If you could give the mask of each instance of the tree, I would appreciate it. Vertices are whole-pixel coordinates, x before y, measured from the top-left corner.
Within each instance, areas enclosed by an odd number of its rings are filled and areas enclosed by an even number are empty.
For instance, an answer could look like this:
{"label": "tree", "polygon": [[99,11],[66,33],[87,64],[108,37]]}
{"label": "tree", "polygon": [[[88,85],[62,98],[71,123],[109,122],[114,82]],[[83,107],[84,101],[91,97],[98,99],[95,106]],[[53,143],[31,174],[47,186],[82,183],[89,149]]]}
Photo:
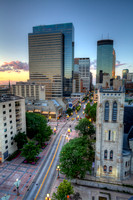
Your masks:
{"label": "tree", "polygon": [[92,118],[93,121],[96,121],[96,111],[97,103],[95,103],[91,106],[89,102],[86,106],[85,111],[85,112],[87,116],[87,118]]}
{"label": "tree", "polygon": [[26,114],[27,126],[27,135],[31,140],[34,137],[38,142],[41,147],[45,141],[47,141],[52,133],[52,129],[47,124],[47,122],[45,116],[39,114],[33,113],[28,113]]}
{"label": "tree", "polygon": [[68,108],[66,112],[69,116],[70,116],[73,111],[71,108]]}
{"label": "tree", "polygon": [[52,198],[52,200],[67,200],[67,195],[73,194],[74,192],[73,188],[71,184],[71,183],[64,179],[63,182],[59,183],[61,184],[59,185],[56,193],[53,193]]}
{"label": "tree", "polygon": [[16,136],[15,134],[14,140],[17,144],[17,146],[18,150],[22,149],[24,144],[28,143],[27,142],[27,138],[25,133],[23,132],[21,133],[20,131]]}
{"label": "tree", "polygon": [[29,162],[35,162],[36,161],[36,157],[39,153],[41,151],[39,147],[40,146],[35,145],[35,142],[31,141],[28,142],[28,143],[24,145],[22,151],[21,155],[25,157],[28,163]]}
{"label": "tree", "polygon": [[72,178],[70,179],[77,178],[84,178],[87,170],[91,172],[92,162],[94,158],[94,152],[92,144],[92,142],[88,140],[87,141],[85,137],[78,137],[80,138],[76,138],[69,141],[69,143],[66,143],[63,147],[60,154],[60,166],[61,172],[65,174],[67,178]]}
{"label": "tree", "polygon": [[27,135],[31,140],[39,131],[40,133],[40,129],[42,130],[46,130],[45,129],[47,125],[47,121],[45,117],[46,116],[40,115],[42,114],[32,113],[26,113],[26,123],[27,127],[26,125],[27,131]]}
{"label": "tree", "polygon": [[95,129],[93,125],[89,120],[90,119],[84,118],[82,119],[80,119],[79,122],[75,128],[75,130],[79,130],[79,134],[84,136],[88,136],[90,139],[91,137],[95,132]]}

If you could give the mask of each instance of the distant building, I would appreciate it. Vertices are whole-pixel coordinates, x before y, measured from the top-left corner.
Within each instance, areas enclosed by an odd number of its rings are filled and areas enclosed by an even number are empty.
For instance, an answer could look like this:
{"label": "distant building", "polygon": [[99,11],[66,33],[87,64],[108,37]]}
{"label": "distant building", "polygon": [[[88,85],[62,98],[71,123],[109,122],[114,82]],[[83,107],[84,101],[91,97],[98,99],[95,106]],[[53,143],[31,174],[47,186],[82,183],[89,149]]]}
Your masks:
{"label": "distant building", "polygon": [[26,111],[29,112],[39,113],[47,117],[47,118],[51,117],[49,118],[57,120],[62,114],[63,110],[63,109],[61,105],[54,99],[50,100],[42,100],[36,101],[38,100],[34,101],[26,101]]}
{"label": "distant building", "polygon": [[127,73],[127,80],[133,82],[133,73]]}
{"label": "distant building", "polygon": [[115,52],[113,48],[113,40],[109,40],[110,39],[106,40],[99,40],[97,43],[97,64],[96,79],[96,83],[102,83],[102,75],[105,73],[109,73],[110,77],[110,78],[114,78],[115,76]]}
{"label": "distant building", "polygon": [[73,75],[73,93],[75,93],[76,91],[76,93],[80,92],[81,88],[80,90],[80,81],[81,83],[80,73],[78,72],[74,72]]}
{"label": "distant building", "polygon": [[34,83],[36,82],[16,82],[16,85],[12,85],[12,94],[24,97],[25,98],[31,100],[45,100],[45,85]]}
{"label": "distant building", "polygon": [[[133,122],[131,122],[130,127],[126,128],[124,127],[127,127],[124,116],[125,114],[124,104],[125,98],[125,92],[123,87],[116,91],[112,89],[106,89],[100,88],[98,91],[97,115],[96,124],[96,145],[95,166],[95,170],[96,176],[98,180],[115,181],[120,181],[129,178],[131,174],[131,170],[132,154],[131,148],[129,146],[129,136],[133,136],[131,133],[133,129]],[[132,119],[132,115],[131,114],[127,115]]]}
{"label": "distant building", "polygon": [[122,72],[122,77],[123,79],[127,79],[127,75],[129,71],[128,69],[123,69]]}
{"label": "distant building", "polygon": [[66,24],[62,24],[46,25],[33,27],[33,33],[29,33],[29,65],[30,79],[31,81],[42,82],[45,84],[46,88],[46,99],[53,99],[59,97],[66,96],[70,96],[72,92],[72,75],[74,63],[74,28],[72,23],[64,23]]}
{"label": "distant building", "polygon": [[24,132],[26,133],[25,111],[25,102],[24,98],[16,96],[9,94],[7,94],[0,97],[0,111],[1,109],[0,116],[0,157],[0,162],[2,162],[11,154],[18,149],[17,148],[15,141],[14,143],[14,136],[19,132]]}
{"label": "distant building", "polygon": [[77,71],[80,73],[81,80],[83,81],[83,87],[86,92],[90,90],[90,59],[88,58],[75,58],[74,61],[74,72]]}
{"label": "distant building", "polygon": [[119,76],[115,76],[115,79],[120,80],[122,78]]}

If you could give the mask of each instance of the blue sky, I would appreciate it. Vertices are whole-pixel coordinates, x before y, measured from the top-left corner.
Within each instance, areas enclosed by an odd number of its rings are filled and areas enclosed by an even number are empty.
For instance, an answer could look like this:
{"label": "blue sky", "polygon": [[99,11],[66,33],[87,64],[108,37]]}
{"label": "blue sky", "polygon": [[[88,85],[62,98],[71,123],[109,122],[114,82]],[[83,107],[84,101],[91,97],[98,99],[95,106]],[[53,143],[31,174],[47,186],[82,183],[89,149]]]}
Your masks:
{"label": "blue sky", "polygon": [[[0,2],[0,25],[1,29],[0,34],[0,78],[2,81],[3,74],[7,72],[9,74],[15,72],[19,74],[19,81],[21,78],[21,74],[22,70],[26,72],[27,67],[23,69],[22,64],[28,63],[28,33],[32,32],[32,27],[38,25],[62,23],[72,22],[74,26],[75,30],[75,57],[90,57],[91,63],[91,68],[94,74],[96,74],[94,70],[96,65],[95,61],[97,56],[97,40],[110,38],[114,40],[114,48],[116,52],[116,66],[116,74],[121,75],[122,69],[129,68],[130,72],[133,72],[133,0],[4,0]],[[1,66],[4,67],[4,62],[8,63],[12,63],[12,61],[21,61],[21,69],[19,65],[14,67],[13,65],[8,72],[8,68],[1,68]],[[9,79],[8,75],[6,79]]]}

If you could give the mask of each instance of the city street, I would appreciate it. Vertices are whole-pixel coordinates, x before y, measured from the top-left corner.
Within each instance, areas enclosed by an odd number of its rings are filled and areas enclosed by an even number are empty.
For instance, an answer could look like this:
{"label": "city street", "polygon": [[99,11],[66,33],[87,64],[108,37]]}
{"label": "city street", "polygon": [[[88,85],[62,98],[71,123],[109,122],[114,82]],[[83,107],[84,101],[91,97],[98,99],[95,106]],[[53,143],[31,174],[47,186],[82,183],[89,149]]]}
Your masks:
{"label": "city street", "polygon": [[[58,121],[58,127],[56,122],[51,121],[49,124],[53,130],[57,125],[57,131],[56,135],[53,134],[49,143],[45,149],[39,154],[40,159],[36,165],[25,164],[23,163],[24,159],[24,158],[20,156],[15,159],[11,161],[6,161],[0,165],[0,198],[4,196],[5,195],[10,195],[10,200],[17,200],[26,199],[24,200],[41,199],[39,200],[45,199],[46,195],[51,192],[52,188],[52,185],[57,175],[57,173],[56,168],[59,163],[59,154],[63,145],[67,142],[72,138],[77,137],[78,135],[74,129],[75,125],[78,123],[76,119],[77,114],[74,113],[73,116],[68,119],[64,119],[64,117],[59,120]],[[19,188],[19,192],[20,194],[21,195],[17,196],[17,190],[14,184],[17,178],[21,180]],[[66,136],[68,132],[69,127],[72,131],[67,139],[67,137]],[[82,108],[78,113],[79,116],[83,117],[82,110]],[[75,118],[72,122],[71,118]]]}

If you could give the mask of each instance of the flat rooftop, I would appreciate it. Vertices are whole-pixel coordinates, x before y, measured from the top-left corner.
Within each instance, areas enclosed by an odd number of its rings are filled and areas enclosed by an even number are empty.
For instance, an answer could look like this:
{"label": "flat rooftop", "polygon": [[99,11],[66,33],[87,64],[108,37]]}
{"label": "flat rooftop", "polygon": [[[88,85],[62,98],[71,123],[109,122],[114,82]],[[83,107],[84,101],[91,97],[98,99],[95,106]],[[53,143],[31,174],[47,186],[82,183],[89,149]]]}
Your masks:
{"label": "flat rooftop", "polygon": [[24,99],[23,97],[12,95],[14,94],[4,94],[0,96],[0,103],[3,102],[5,102],[17,100]]}

